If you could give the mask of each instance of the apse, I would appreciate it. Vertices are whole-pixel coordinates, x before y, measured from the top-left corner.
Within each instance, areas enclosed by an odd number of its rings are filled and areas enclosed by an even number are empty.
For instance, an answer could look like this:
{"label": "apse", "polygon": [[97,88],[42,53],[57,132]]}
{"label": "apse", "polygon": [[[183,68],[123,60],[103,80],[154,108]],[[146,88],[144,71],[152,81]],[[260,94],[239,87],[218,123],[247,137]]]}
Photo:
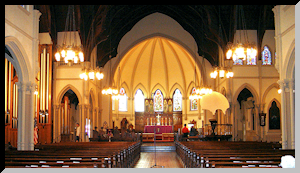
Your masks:
{"label": "apse", "polygon": [[120,76],[118,70],[115,71],[114,79],[115,83],[126,84],[130,91],[130,95],[134,95],[139,85],[142,85],[146,91],[143,91],[149,98],[156,89],[161,89],[164,95],[168,97],[173,93],[176,88],[173,88],[175,84],[180,86],[180,90],[186,95],[192,81],[198,85],[200,85],[202,78],[201,70],[191,55],[186,49],[176,42],[167,38],[159,36],[155,36],[142,41],[138,43],[127,52],[121,59],[119,64],[120,70]]}

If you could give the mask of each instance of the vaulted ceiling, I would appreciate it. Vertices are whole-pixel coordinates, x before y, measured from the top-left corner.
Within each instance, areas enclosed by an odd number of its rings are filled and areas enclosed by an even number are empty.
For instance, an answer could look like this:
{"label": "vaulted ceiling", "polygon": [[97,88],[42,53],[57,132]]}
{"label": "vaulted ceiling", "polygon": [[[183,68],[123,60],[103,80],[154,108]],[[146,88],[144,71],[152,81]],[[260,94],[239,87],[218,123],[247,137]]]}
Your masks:
{"label": "vaulted ceiling", "polygon": [[[218,45],[225,50],[227,42],[232,42],[235,30],[244,28],[250,30],[257,30],[258,39],[258,47],[260,47],[265,30],[274,29],[274,15],[272,11],[273,5],[244,5],[240,6],[232,5],[145,5],[75,5],[76,30],[79,32],[84,49],[85,59],[88,60],[92,49],[97,45],[97,65],[101,67],[109,60],[109,55],[115,56],[118,53],[116,49],[123,36],[140,20],[146,16],[153,13],[158,12],[162,13],[171,17],[175,20],[187,31],[192,35],[197,43],[199,55],[203,55],[212,65],[218,65]],[[57,42],[57,32],[65,31],[65,25],[68,9],[68,5],[35,5],[35,9],[38,9],[42,14],[40,18],[40,33],[49,32],[55,46]],[[94,26],[94,34],[92,34],[92,26]],[[239,16],[244,16],[243,21]],[[239,14],[243,11],[243,15]]]}

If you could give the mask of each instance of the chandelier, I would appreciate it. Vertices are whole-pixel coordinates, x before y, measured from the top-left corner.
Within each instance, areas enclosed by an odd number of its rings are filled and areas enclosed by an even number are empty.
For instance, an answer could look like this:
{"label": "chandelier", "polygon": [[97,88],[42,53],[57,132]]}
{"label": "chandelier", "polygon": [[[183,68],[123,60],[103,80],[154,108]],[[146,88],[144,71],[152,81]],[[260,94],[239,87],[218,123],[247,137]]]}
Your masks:
{"label": "chandelier", "polygon": [[[102,90],[102,94],[107,95],[117,95],[118,93],[118,92],[117,88],[113,86],[108,86],[110,87],[104,87]],[[111,55],[109,55],[109,71],[108,74],[109,72],[108,80],[109,78],[109,83],[111,83]]]}
{"label": "chandelier", "polygon": [[93,80],[97,79],[98,80],[104,79],[102,78],[104,77],[103,73],[101,73],[99,68],[94,69],[96,70],[89,69],[85,69],[81,70],[83,71],[79,76],[80,78],[85,80],[87,81],[88,79]]}
{"label": "chandelier", "polygon": [[118,93],[118,91],[116,87],[104,87],[102,91],[102,94],[109,95],[117,95]]}
{"label": "chandelier", "polygon": [[235,75],[234,74],[231,70],[224,68],[220,68],[216,67],[214,71],[210,73],[210,77],[214,79],[216,79],[219,74],[219,78],[223,79],[226,75],[226,78],[231,78]]}
{"label": "chandelier", "polygon": [[205,87],[199,88],[201,87],[197,87],[197,90],[196,88],[189,97],[190,100],[199,99],[201,99],[203,95],[210,94],[211,94],[213,90],[211,88]]}
{"label": "chandelier", "polygon": [[[77,44],[77,40],[75,24],[75,18],[74,5],[69,5],[68,7],[68,11],[66,19],[65,27],[65,31],[63,35],[63,42],[61,46],[58,45],[57,48],[57,52],[55,53],[55,57],[56,61],[63,61],[71,65],[73,63],[83,62],[84,60],[84,55],[81,46],[78,46]],[[67,40],[69,40],[68,43],[67,45]],[[71,39],[72,39],[73,37],[73,43]]]}
{"label": "chandelier", "polygon": [[244,60],[246,60],[246,58],[255,58],[257,55],[257,49],[256,49],[254,44],[249,44],[247,41],[245,44],[239,43],[233,44],[229,42],[227,46],[228,48],[227,52],[226,53],[226,58],[227,60],[231,60],[235,61],[239,59]]}
{"label": "chandelier", "polygon": [[[255,43],[250,43],[248,40],[248,35],[246,27],[245,19],[244,15],[243,6],[241,5],[239,6],[238,4],[237,9],[236,18],[239,19],[235,21],[235,28],[238,28],[238,24],[239,22],[239,27],[241,30],[239,33],[239,38],[241,39],[236,41],[238,42],[234,44],[230,42],[227,45],[226,59],[235,61],[239,59],[244,60],[246,60],[246,58],[255,58],[257,55],[257,51]],[[243,40],[242,37],[242,30],[243,31],[244,34],[244,38]],[[242,40],[245,42],[243,43],[242,44]]]}

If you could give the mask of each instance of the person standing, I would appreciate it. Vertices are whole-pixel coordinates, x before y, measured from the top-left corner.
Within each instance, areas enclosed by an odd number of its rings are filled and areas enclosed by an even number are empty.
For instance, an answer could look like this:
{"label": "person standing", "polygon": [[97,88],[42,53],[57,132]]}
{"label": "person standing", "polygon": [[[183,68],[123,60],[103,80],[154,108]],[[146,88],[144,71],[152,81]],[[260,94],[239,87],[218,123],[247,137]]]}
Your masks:
{"label": "person standing", "polygon": [[183,136],[184,137],[188,137],[189,131],[187,127],[186,128],[186,124],[184,124],[184,126],[182,130]]}
{"label": "person standing", "polygon": [[75,142],[79,142],[80,131],[80,129],[81,131],[80,126],[78,122],[76,125],[77,126],[76,131],[76,137]]}

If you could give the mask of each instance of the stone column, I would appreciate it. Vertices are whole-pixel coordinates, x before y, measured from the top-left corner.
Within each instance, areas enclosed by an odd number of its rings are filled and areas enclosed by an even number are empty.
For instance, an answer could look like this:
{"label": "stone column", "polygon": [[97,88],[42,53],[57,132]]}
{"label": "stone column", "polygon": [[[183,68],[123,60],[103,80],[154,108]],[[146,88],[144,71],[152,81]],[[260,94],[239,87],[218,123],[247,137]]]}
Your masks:
{"label": "stone column", "polygon": [[288,84],[289,86],[290,105],[290,119],[291,133],[290,137],[291,135],[291,149],[295,149],[295,94],[294,96],[295,86],[294,79],[290,79]]}
{"label": "stone column", "polygon": [[279,80],[278,83],[280,86],[281,91],[282,89],[281,96],[281,122],[282,138],[282,149],[287,149],[287,130],[286,117],[287,119],[286,114],[286,91],[285,93],[286,84],[283,80]]}
{"label": "stone column", "polygon": [[20,150],[34,150],[34,139],[33,141],[34,135],[34,97],[35,85],[37,84],[30,82],[17,82],[18,90],[19,94],[18,98],[18,136],[17,149]]}

